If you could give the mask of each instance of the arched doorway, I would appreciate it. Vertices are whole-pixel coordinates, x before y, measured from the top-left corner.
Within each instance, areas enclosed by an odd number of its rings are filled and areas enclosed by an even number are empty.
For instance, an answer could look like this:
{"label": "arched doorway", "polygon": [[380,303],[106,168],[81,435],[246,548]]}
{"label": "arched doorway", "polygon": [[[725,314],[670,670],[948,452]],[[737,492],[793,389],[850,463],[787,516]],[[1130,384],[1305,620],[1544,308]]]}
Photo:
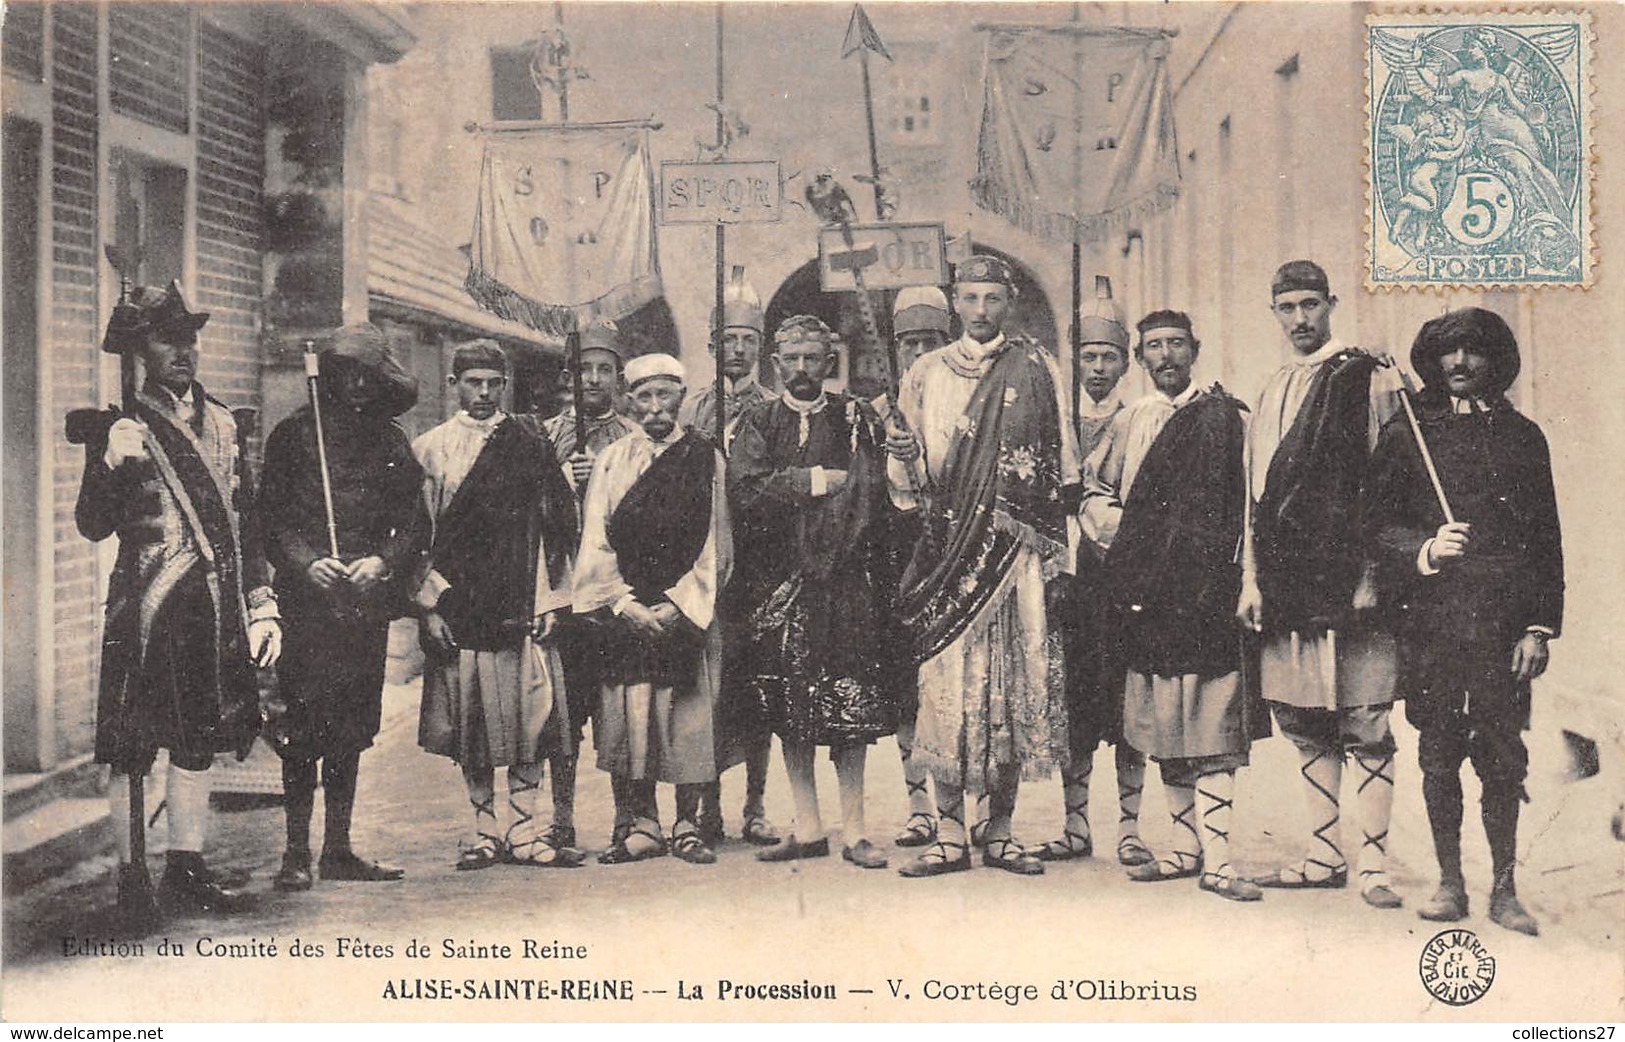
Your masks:
{"label": "arched doorway", "polygon": [[[863,326],[855,295],[849,292],[825,293],[820,289],[817,259],[813,259],[795,270],[775,291],[764,314],[768,340],[761,366],[761,378],[765,386],[773,386],[775,376],[769,358],[772,333],[784,319],[800,314],[814,314],[839,333],[849,350],[842,361],[842,376],[848,388],[857,395],[872,396],[885,392],[887,374],[885,354],[865,347]],[[1057,344],[1054,314],[1048,299],[1032,272],[1017,258],[981,243],[974,243],[974,252],[997,256],[1010,264],[1016,278],[1017,300],[1008,328],[1020,331],[1054,350]],[[895,291],[877,291],[872,294],[882,337],[891,337],[890,317]],[[959,336],[958,319],[952,319],[953,336]]]}

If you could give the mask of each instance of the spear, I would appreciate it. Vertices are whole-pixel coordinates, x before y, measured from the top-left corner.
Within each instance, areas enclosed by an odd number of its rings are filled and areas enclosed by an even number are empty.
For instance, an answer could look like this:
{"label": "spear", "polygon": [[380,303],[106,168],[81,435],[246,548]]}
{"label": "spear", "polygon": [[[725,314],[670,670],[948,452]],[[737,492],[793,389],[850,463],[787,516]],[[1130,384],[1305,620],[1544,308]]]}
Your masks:
{"label": "spear", "polygon": [[870,178],[875,200],[876,217],[883,222],[887,216],[883,201],[882,173],[878,158],[877,141],[868,54],[872,51],[892,61],[892,57],[860,4],[854,4],[843,43],[842,54],[843,60],[856,52],[860,58],[870,166]]}

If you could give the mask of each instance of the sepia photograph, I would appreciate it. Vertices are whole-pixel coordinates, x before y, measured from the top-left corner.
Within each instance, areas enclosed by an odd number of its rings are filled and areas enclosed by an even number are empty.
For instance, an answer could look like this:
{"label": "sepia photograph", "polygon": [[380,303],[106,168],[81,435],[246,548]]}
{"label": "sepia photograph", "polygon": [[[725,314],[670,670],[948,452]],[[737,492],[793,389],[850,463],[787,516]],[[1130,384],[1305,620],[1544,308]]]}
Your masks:
{"label": "sepia photograph", "polygon": [[846,0],[7,0],[0,9],[4,635],[0,1021],[65,1026],[575,1023],[1141,1024],[1187,1035],[1202,1025],[1586,1025],[1603,1040],[1625,1016],[1625,649],[1614,630],[1625,585],[1625,177],[1625,4]]}

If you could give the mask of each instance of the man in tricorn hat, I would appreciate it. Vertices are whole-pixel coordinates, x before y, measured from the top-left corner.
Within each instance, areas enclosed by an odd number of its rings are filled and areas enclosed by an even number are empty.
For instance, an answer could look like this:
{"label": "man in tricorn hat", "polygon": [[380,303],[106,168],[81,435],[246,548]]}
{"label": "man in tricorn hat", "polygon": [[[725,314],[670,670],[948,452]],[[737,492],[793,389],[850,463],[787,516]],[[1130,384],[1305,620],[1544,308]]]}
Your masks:
{"label": "man in tricorn hat", "polygon": [[900,508],[922,508],[924,530],[902,581],[898,607],[912,638],[911,654],[919,665],[919,700],[914,753],[936,781],[938,840],[899,871],[906,877],[935,876],[972,867],[963,816],[965,792],[990,797],[984,865],[1023,875],[1041,875],[1044,864],[1014,841],[1010,827],[1021,777],[1040,778],[1067,759],[1066,719],[1059,639],[1048,623],[1048,580],[1073,568],[1066,503],[1079,483],[1079,464],[1069,423],[1066,390],[1053,354],[1032,340],[1003,331],[1015,294],[1013,271],[997,256],[973,256],[955,270],[954,305],[965,333],[961,339],[921,358],[910,370],[899,395],[902,424],[892,417],[888,443],[893,498]]}
{"label": "man in tricorn hat", "polygon": [[[576,413],[573,401],[542,425],[569,482],[579,497],[584,497],[596,458],[612,443],[641,430],[637,423],[615,410],[623,386],[622,373],[625,360],[618,327],[608,319],[596,318],[580,334],[578,373],[585,443],[578,446]],[[574,848],[577,844],[574,815],[577,764],[586,722],[596,710],[598,699],[598,680],[592,670],[595,657],[589,650],[590,642],[572,616],[566,618],[557,637],[571,699],[572,740],[568,748],[560,749],[549,758],[553,821],[547,832],[547,842],[558,848]]]}
{"label": "man in tricorn hat", "polygon": [[135,414],[116,419],[102,439],[89,443],[75,517],[81,533],[95,542],[117,533],[119,554],[109,579],[94,757],[114,769],[109,791],[119,867],[119,912],[123,927],[137,932],[153,926],[156,909],[144,865],[132,864],[129,777],[145,775],[160,748],[169,752],[166,796],[170,834],[162,891],[175,904],[216,912],[243,909],[246,896],[228,887],[205,866],[202,855],[208,818],[209,769],[217,752],[247,748],[260,728],[260,712],[253,666],[275,663],[282,639],[239,433],[230,411],[197,383],[198,332],[211,316],[190,311],[177,282],[164,289],[136,288],[127,320],[109,326],[109,348],[137,354],[147,376],[134,401]]}
{"label": "man in tricorn hat", "polygon": [[[326,813],[319,873],[326,880],[385,881],[400,879],[404,872],[355,854],[350,837],[360,755],[379,732],[389,621],[404,613],[428,535],[421,470],[404,431],[393,419],[417,402],[417,383],[394,360],[384,333],[369,323],[341,328],[320,355],[320,427],[308,403],[276,426],[266,442],[262,488],[268,556],[276,571],[276,585],[286,616],[288,644],[279,679],[286,710],[273,728],[282,763],[288,845],[274,887],[288,892],[312,886],[310,831],[319,760]],[[318,436],[324,438],[337,549],[331,547]]]}
{"label": "man in tricorn hat", "polygon": [[[719,389],[714,384],[685,399],[679,423],[714,440],[716,436],[719,395],[723,412],[722,451],[727,452],[734,427],[743,413],[761,403],[776,401],[777,395],[759,382],[758,365],[764,334],[764,311],[756,291],[744,278],[743,268],[737,268],[725,288],[722,313],[710,316],[713,335],[720,324],[724,386]],[[731,750],[724,768],[743,759],[746,766],[746,796],[742,814],[742,835],[748,842],[759,845],[777,844],[780,838],[765,814],[764,799],[771,748],[771,732],[748,719],[734,719],[729,725]],[[720,787],[706,793],[700,826],[711,844],[719,843],[725,835],[720,799]],[[713,357],[717,345],[712,339]]]}
{"label": "man in tricorn hat", "polygon": [[1262,634],[1260,669],[1262,689],[1281,730],[1297,746],[1310,824],[1304,857],[1256,880],[1263,886],[1297,889],[1344,888],[1350,871],[1339,840],[1340,794],[1345,756],[1357,770],[1355,819],[1362,836],[1357,868],[1361,897],[1373,908],[1392,909],[1402,906],[1386,875],[1388,833],[1394,790],[1394,740],[1388,720],[1395,691],[1395,646],[1392,634],[1376,607],[1374,568],[1358,524],[1362,486],[1381,425],[1400,408],[1389,382],[1372,378],[1386,360],[1332,338],[1331,322],[1336,303],[1324,270],[1310,260],[1283,263],[1271,281],[1272,311],[1296,356],[1267,380],[1249,429],[1249,511],[1237,614],[1244,626]]}
{"label": "man in tricorn hat", "polygon": [[[1062,836],[1039,847],[1036,854],[1044,860],[1065,860],[1093,856],[1093,839],[1088,817],[1095,751],[1103,743],[1113,746],[1119,802],[1117,858],[1125,866],[1134,867],[1151,861],[1153,856],[1139,835],[1138,822],[1145,775],[1145,757],[1123,737],[1123,664],[1109,635],[1113,630],[1109,590],[1102,574],[1101,555],[1110,538],[1097,541],[1087,511],[1083,516],[1086,539],[1080,549],[1069,597],[1055,619],[1063,635],[1069,718],[1070,763],[1062,769],[1064,816]],[[1099,446],[1125,409],[1117,388],[1127,368],[1130,338],[1106,277],[1097,276],[1097,297],[1075,318],[1079,325],[1079,355],[1076,362],[1081,392],[1075,405],[1079,446],[1086,459]]]}
{"label": "man in tricorn hat", "polygon": [[1398,416],[1382,429],[1367,498],[1368,522],[1380,556],[1382,585],[1399,613],[1400,689],[1407,701],[1407,718],[1418,728],[1423,792],[1440,872],[1440,888],[1417,913],[1424,919],[1449,922],[1466,918],[1469,904],[1461,866],[1462,762],[1468,758],[1482,783],[1481,815],[1493,863],[1489,918],[1508,929],[1534,936],[1539,928],[1516,894],[1517,824],[1529,759],[1521,732],[1529,726],[1532,682],[1548,667],[1548,644],[1561,630],[1565,586],[1561,537],[1547,441],[1536,424],[1519,413],[1504,396],[1520,367],[1517,339],[1496,313],[1471,306],[1426,322],[1414,340],[1410,361],[1425,385],[1417,401],[1418,425],[1440,481],[1434,488],[1408,421]]}
{"label": "man in tricorn hat", "polygon": [[[412,448],[425,473],[424,494],[434,526],[426,573],[417,594],[426,662],[418,744],[459,764],[474,814],[473,836],[462,845],[455,867],[465,870],[486,868],[500,860],[538,867],[575,867],[584,859],[576,848],[556,845],[537,821],[537,797],[544,760],[573,762],[572,710],[553,633],[569,605],[569,565],[578,536],[575,500],[539,423],[530,415],[509,415],[500,408],[508,377],[508,359],[497,342],[481,338],[456,347],[449,378],[462,408],[450,419],[417,438]],[[495,767],[506,767],[508,825],[499,825],[494,786]]]}
{"label": "man in tricorn hat", "polygon": [[669,850],[696,865],[715,862],[715,854],[698,823],[701,795],[718,777],[715,719],[722,640],[717,614],[718,595],[730,576],[732,556],[723,460],[708,438],[676,421],[686,392],[684,366],[671,355],[654,351],[627,363],[626,379],[640,431],[608,446],[596,461],[584,506],[582,538],[573,578],[573,611],[596,625],[600,703],[594,725],[599,767],[610,774],[619,825],[601,863],[617,864],[658,856],[668,851],[655,798],[656,783],[674,783],[678,800]]}

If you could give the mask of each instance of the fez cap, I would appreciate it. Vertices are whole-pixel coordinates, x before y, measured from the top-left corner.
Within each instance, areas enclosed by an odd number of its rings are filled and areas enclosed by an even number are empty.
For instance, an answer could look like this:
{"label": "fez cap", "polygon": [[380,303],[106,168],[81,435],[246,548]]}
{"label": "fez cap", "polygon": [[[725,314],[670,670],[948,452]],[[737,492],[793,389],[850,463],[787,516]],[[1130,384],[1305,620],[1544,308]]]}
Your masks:
{"label": "fez cap", "polygon": [[375,325],[364,322],[341,327],[321,350],[324,355],[366,369],[379,383],[378,408],[391,416],[398,416],[416,405],[418,394],[417,379],[405,371],[394,357],[387,336]]}
{"label": "fez cap", "polygon": [[601,350],[614,354],[619,362],[624,362],[618,327],[612,320],[600,317],[592,320],[580,333],[579,350],[584,353],[590,350]]}
{"label": "fez cap", "polygon": [[1186,333],[1194,335],[1192,321],[1189,315],[1183,312],[1167,309],[1161,309],[1149,313],[1137,323],[1137,330],[1142,336],[1151,329],[1174,328],[1183,329]]}
{"label": "fez cap", "polygon": [[1424,323],[1413,342],[1410,355],[1411,364],[1427,388],[1444,389],[1445,381],[1440,357],[1463,347],[1482,354],[1488,359],[1491,370],[1486,383],[1486,393],[1490,396],[1503,394],[1513,383],[1521,368],[1519,349],[1513,331],[1499,314],[1482,308],[1469,307],[1453,311]]}
{"label": "fez cap", "polygon": [[775,342],[778,346],[809,341],[821,343],[826,349],[834,349],[836,337],[825,322],[816,316],[803,314],[791,317],[781,322],[775,334]]}
{"label": "fez cap", "polygon": [[643,383],[656,379],[670,379],[686,386],[686,371],[681,362],[673,356],[662,352],[656,351],[636,357],[625,364],[625,377],[629,390],[634,390]]}
{"label": "fez cap", "polygon": [[907,332],[926,331],[935,331],[947,336],[950,331],[948,302],[942,291],[937,286],[911,286],[899,290],[893,305],[893,334],[899,336]]}
{"label": "fez cap", "polygon": [[1277,270],[1272,281],[1271,296],[1276,296],[1283,293],[1301,291],[1313,291],[1330,298],[1329,282],[1325,271],[1317,264],[1308,260],[1293,260],[1281,265]]}
{"label": "fez cap", "polygon": [[1078,316],[1080,344],[1108,344],[1126,353],[1129,347],[1130,339],[1121,310],[1113,298],[1110,277],[1097,274],[1095,299],[1092,305],[1086,305]]}
{"label": "fez cap", "polygon": [[991,255],[979,254],[971,257],[956,266],[954,276],[954,283],[999,283],[1013,287],[1015,283],[1013,271],[1007,262],[1000,258]]}
{"label": "fez cap", "polygon": [[467,370],[480,369],[507,372],[507,356],[496,340],[481,338],[461,344],[454,351],[452,361],[452,375],[459,376]]}

